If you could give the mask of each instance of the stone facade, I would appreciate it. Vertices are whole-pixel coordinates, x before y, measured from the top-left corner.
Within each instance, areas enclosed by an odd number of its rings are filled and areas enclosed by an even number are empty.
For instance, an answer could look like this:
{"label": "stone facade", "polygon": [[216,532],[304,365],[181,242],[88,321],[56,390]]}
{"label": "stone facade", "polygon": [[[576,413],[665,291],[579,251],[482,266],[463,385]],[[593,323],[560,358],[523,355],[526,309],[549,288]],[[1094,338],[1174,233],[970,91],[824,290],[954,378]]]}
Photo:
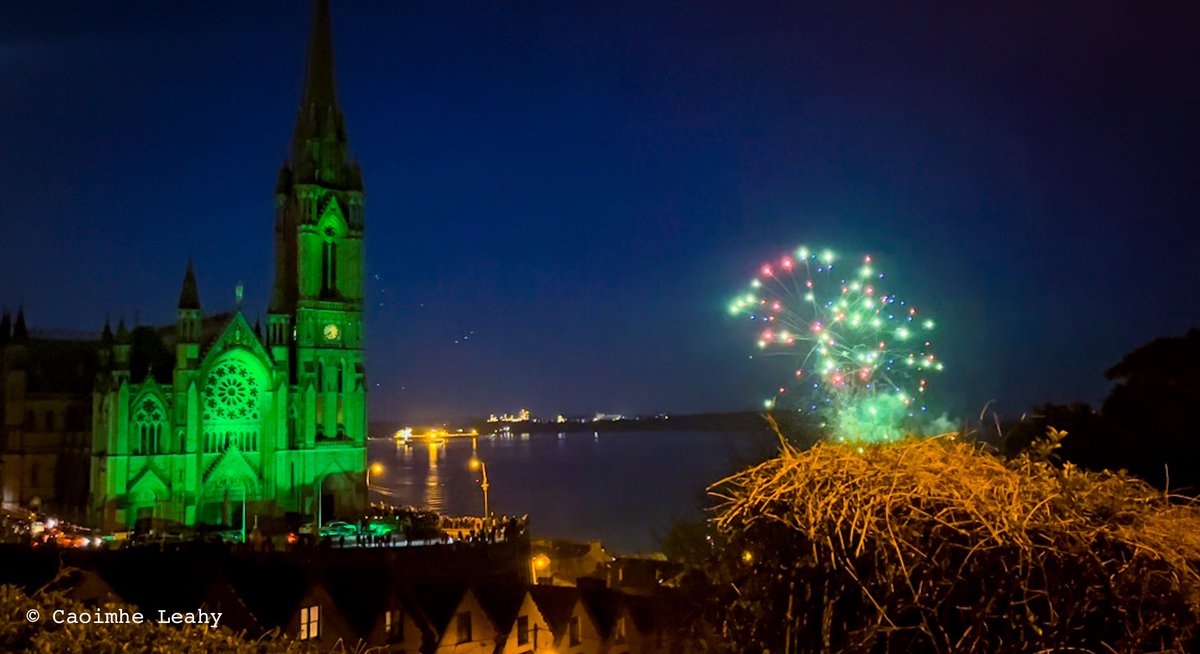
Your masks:
{"label": "stone facade", "polygon": [[[360,169],[351,156],[335,88],[328,1],[317,2],[305,71],[305,82],[289,155],[278,176],[275,192],[275,279],[265,327],[249,324],[239,304],[234,311],[205,316],[193,268],[188,264],[173,326],[105,329],[99,341],[81,344],[91,355],[92,387],[88,396],[76,389],[46,389],[40,396],[17,390],[39,362],[14,329],[3,348],[5,382],[4,503],[26,506],[35,498],[45,499],[56,483],[24,469],[41,466],[90,482],[90,492],[58,492],[49,504],[69,513],[85,496],[87,522],[106,529],[210,525],[238,526],[252,519],[329,519],[351,515],[365,505],[366,384],[363,355],[363,188]],[[52,415],[79,415],[78,431],[49,426],[62,444],[36,430],[42,404],[57,401]],[[87,454],[65,471],[60,461],[75,441]],[[39,462],[35,443],[56,461]]]}
{"label": "stone facade", "polygon": [[6,312],[0,320],[0,479],[0,505],[4,508],[52,508],[68,519],[83,520],[88,492],[87,468],[90,455],[91,392],[97,370],[96,343],[81,335],[59,335],[29,334],[23,311],[17,314],[15,324]]}

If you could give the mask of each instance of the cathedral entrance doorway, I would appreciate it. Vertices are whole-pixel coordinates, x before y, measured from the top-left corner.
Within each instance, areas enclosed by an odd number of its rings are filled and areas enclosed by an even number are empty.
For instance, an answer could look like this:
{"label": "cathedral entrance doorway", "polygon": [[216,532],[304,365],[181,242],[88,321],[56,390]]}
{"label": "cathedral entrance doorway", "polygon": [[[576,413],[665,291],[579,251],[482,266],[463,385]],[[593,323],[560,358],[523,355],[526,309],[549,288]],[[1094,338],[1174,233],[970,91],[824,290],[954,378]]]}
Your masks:
{"label": "cathedral entrance doorway", "polygon": [[355,497],[356,489],[350,474],[344,473],[331,473],[322,478],[319,488],[318,501],[319,520],[323,524],[335,520],[356,520],[361,516],[357,516]]}
{"label": "cathedral entrance doorway", "polygon": [[238,457],[236,461],[223,461],[211,478],[204,483],[198,515],[198,522],[205,525],[221,526],[227,529],[239,529],[247,524],[248,518],[257,510],[256,502],[260,497],[259,481],[251,468]]}

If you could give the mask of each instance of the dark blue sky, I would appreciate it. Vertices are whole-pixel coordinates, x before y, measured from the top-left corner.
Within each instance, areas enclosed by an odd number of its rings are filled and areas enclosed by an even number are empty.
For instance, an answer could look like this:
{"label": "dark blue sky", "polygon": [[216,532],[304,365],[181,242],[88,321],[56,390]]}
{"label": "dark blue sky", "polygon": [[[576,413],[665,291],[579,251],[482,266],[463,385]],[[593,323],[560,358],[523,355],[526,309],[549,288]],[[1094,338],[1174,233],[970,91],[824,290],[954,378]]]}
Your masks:
{"label": "dark blue sky", "polygon": [[[930,399],[954,411],[973,411],[992,398],[1009,417],[1040,401],[1100,400],[1107,388],[1102,372],[1131,347],[1200,323],[1197,220],[1200,186],[1200,11],[1195,3],[930,3],[668,2],[338,2],[333,5],[338,80],[352,148],[362,165],[367,188],[368,352],[372,417],[414,419],[530,408],[539,413],[694,411],[753,408],[776,382],[770,369],[747,359],[752,337],[724,314],[725,301],[751,278],[762,261],[804,244],[875,254],[899,292],[939,320],[938,351],[947,366]],[[65,3],[49,1],[0,7],[0,302],[24,305],[32,327],[98,331],[106,315],[157,324],[171,321],[187,256],[194,258],[205,310],[228,308],[236,281],[245,281],[248,314],[264,308],[271,279],[272,190],[294,119],[311,7],[308,2],[179,2]]]}

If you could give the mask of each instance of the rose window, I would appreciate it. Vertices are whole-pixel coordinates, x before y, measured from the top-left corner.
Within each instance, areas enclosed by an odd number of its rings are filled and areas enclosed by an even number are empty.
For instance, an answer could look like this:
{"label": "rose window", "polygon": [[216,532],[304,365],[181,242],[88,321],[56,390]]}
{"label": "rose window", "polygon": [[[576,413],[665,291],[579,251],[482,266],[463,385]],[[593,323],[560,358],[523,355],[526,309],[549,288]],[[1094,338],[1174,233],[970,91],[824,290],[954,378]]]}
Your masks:
{"label": "rose window", "polygon": [[248,421],[257,420],[259,416],[257,405],[258,389],[257,382],[250,370],[240,361],[230,360],[221,363],[210,372],[207,383],[204,410],[204,419],[211,420]]}

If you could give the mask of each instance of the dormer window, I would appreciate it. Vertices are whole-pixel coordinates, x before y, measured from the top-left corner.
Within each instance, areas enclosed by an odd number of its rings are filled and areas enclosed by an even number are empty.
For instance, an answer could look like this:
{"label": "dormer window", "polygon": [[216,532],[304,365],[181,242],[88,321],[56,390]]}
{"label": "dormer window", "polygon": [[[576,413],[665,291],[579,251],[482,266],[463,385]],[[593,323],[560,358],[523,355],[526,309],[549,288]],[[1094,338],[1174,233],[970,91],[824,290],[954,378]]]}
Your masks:
{"label": "dormer window", "polygon": [[458,614],[456,618],[457,642],[460,644],[472,641],[472,624],[470,612],[463,612]]}
{"label": "dormer window", "polygon": [[318,638],[320,633],[320,618],[319,605],[300,608],[300,625],[299,629],[298,640],[313,640]]}
{"label": "dormer window", "polygon": [[521,646],[529,644],[529,621],[528,616],[523,615],[518,617],[517,622],[517,644]]}
{"label": "dormer window", "polygon": [[392,609],[385,612],[385,637],[390,642],[398,641],[403,639],[403,612],[399,609]]}
{"label": "dormer window", "polygon": [[572,646],[576,646],[582,644],[581,633],[581,628],[579,616],[571,616],[569,624],[569,644]]}

